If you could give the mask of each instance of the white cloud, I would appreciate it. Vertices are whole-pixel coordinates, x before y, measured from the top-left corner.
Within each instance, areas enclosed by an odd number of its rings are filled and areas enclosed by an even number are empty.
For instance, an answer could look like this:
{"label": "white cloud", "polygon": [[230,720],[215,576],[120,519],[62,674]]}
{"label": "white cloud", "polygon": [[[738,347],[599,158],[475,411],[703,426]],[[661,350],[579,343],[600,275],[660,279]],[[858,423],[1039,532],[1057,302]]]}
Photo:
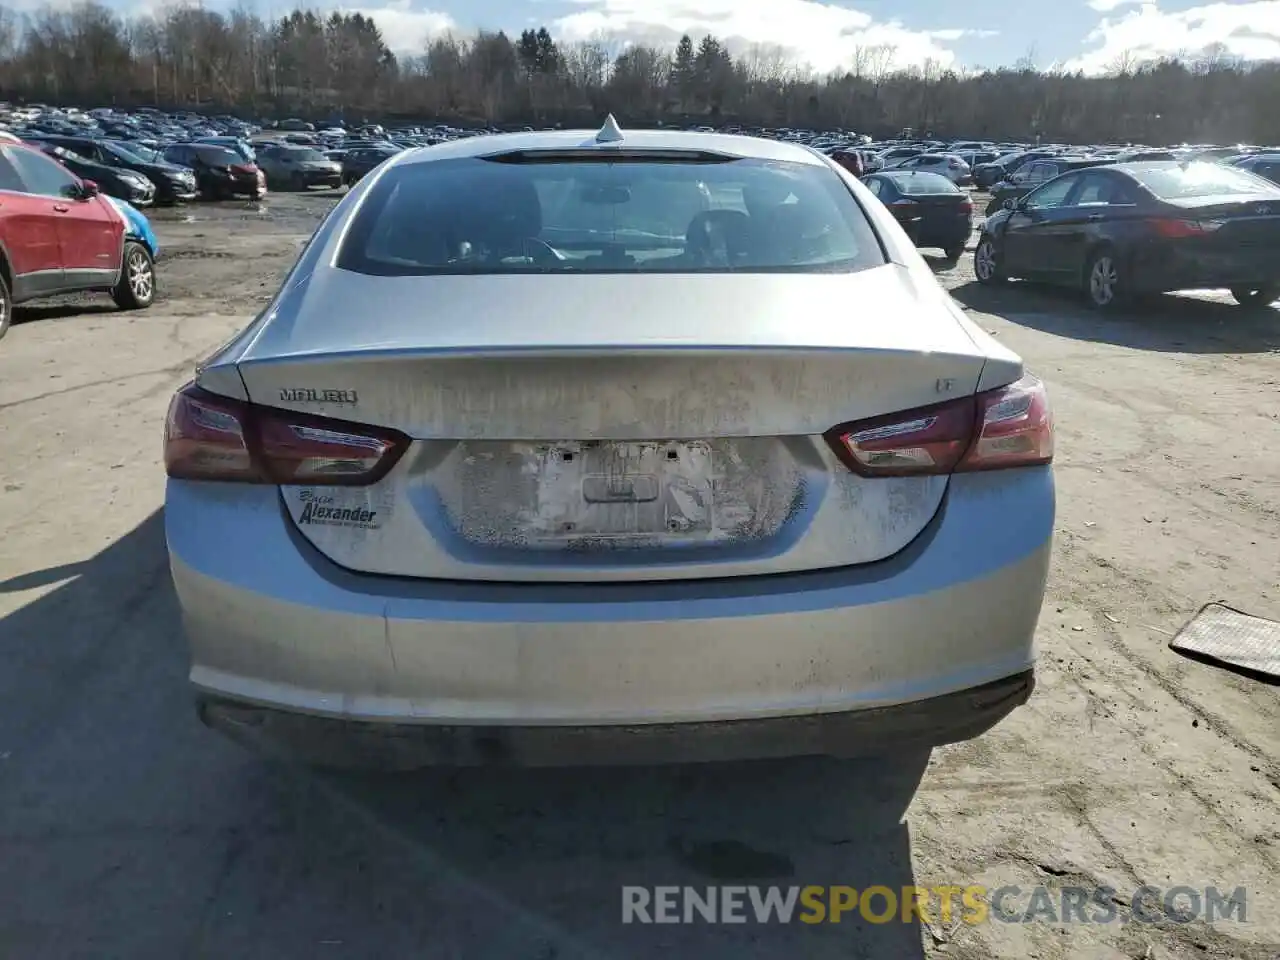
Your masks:
{"label": "white cloud", "polygon": [[[1280,59],[1280,3],[1275,0],[1250,0],[1240,3],[1216,2],[1178,12],[1163,12],[1157,3],[1143,1],[1137,9],[1116,17],[1105,17],[1086,39],[1085,44],[1093,47],[1064,65],[1067,70],[1083,70],[1087,73],[1103,73],[1122,59],[1139,61],[1174,55],[1194,55],[1219,44],[1228,55],[1250,61]],[[1106,0],[1094,0],[1095,7]]]}
{"label": "white cloud", "polygon": [[1088,0],[1087,5],[1094,10],[1105,13],[1110,12],[1122,6],[1130,5],[1141,2],[1141,0]]}
{"label": "white cloud", "polygon": [[966,37],[973,38],[987,38],[997,36],[1000,31],[984,29],[942,29],[929,31],[928,35],[934,39],[946,42],[952,42]]}
{"label": "white cloud", "polygon": [[388,48],[397,53],[422,54],[427,43],[432,37],[457,29],[457,24],[448,13],[426,9],[413,9],[410,0],[391,0],[386,5],[374,7],[338,7],[342,12],[350,14],[359,13],[372,19],[377,25]]}
{"label": "white cloud", "polygon": [[585,40],[602,34],[620,40],[671,46],[685,33],[695,38],[710,32],[734,49],[753,44],[766,44],[783,48],[799,62],[806,62],[819,72],[850,67],[856,48],[883,45],[893,47],[895,66],[919,64],[929,59],[948,65],[956,62],[955,54],[944,44],[973,34],[990,35],[980,31],[953,30],[915,31],[896,21],[878,21],[865,12],[814,0],[573,0],[581,9],[550,24],[554,35],[566,41]]}

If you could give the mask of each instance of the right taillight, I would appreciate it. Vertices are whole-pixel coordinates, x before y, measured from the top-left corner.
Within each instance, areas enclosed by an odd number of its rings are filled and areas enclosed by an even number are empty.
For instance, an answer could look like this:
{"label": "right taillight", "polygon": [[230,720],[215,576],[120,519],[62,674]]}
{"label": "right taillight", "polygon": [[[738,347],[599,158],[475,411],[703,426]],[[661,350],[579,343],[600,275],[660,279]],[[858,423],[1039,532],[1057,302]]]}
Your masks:
{"label": "right taillight", "polygon": [[1029,375],[1012,384],[966,398],[841,425],[825,434],[834,452],[853,472],[870,477],[929,475],[988,470],[1050,463],[1053,456],[1053,423],[1046,392],[1041,381]]}
{"label": "right taillight", "polygon": [[1027,376],[1013,384],[977,395],[977,412],[974,441],[956,468],[958,472],[973,471],[1050,463],[1053,459],[1054,445],[1052,414],[1044,384],[1035,377]]}
{"label": "right taillight", "polygon": [[1201,236],[1213,233],[1223,225],[1220,221],[1202,221],[1173,218],[1158,218],[1150,221],[1153,232],[1160,237],[1170,239],[1181,239]]}
{"label": "right taillight", "polygon": [[410,443],[406,436],[393,430],[251,404],[210,393],[190,383],[177,392],[171,402],[165,426],[164,456],[167,474],[173,478],[269,484],[303,484],[311,486],[355,486],[376,483],[393,467]]}

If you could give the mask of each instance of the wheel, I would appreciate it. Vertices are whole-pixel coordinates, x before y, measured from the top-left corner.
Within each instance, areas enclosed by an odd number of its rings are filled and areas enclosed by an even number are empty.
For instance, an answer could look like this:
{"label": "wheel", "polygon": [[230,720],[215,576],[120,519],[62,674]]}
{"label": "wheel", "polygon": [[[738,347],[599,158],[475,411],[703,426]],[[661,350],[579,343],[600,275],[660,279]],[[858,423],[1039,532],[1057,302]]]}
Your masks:
{"label": "wheel", "polygon": [[1108,247],[1103,247],[1094,253],[1088,260],[1083,275],[1083,287],[1086,298],[1090,305],[1096,309],[1103,310],[1114,308],[1122,303],[1126,296],[1121,268],[1112,249]]}
{"label": "wheel", "polygon": [[1280,297],[1280,285],[1269,285],[1256,288],[1242,287],[1231,287],[1231,294],[1239,305],[1250,308],[1261,308],[1269,305]]}
{"label": "wheel", "polygon": [[958,261],[963,254],[965,249],[965,245],[961,243],[944,249],[944,253],[947,260],[952,261]]}
{"label": "wheel", "polygon": [[11,321],[13,306],[8,284],[4,276],[0,273],[0,338],[3,338],[10,325]]}
{"label": "wheel", "polygon": [[988,285],[999,283],[1006,279],[1001,260],[1000,254],[993,238],[984,234],[980,239],[974,254],[974,269],[976,278],[980,283]]}
{"label": "wheel", "polygon": [[149,307],[154,300],[155,290],[154,264],[151,255],[144,245],[129,240],[125,245],[120,279],[112,292],[113,301],[122,309],[139,309]]}

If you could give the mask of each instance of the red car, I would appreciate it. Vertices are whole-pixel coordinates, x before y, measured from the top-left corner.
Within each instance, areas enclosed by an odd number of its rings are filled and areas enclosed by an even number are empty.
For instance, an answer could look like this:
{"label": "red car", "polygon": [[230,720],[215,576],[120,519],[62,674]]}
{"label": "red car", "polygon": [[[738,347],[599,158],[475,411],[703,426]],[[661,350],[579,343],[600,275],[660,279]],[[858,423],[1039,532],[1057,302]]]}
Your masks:
{"label": "red car", "polygon": [[24,145],[0,141],[0,337],[7,331],[15,303],[60,294],[86,291],[108,291],[122,310],[150,307],[155,295],[154,263],[145,245],[127,239],[124,215],[89,181],[82,181],[45,154]]}

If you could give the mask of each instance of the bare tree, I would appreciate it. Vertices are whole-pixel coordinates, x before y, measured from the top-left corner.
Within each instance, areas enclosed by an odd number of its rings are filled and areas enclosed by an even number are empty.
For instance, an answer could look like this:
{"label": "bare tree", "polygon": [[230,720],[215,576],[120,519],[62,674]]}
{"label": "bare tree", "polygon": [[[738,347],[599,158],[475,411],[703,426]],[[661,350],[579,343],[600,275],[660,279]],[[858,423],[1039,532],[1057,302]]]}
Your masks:
{"label": "bare tree", "polygon": [[714,122],[864,131],[882,137],[909,125],[943,136],[1049,139],[1078,142],[1175,141],[1280,141],[1280,63],[1244,64],[1222,44],[1154,61],[1125,50],[1100,77],[1037,67],[1034,47],[1008,69],[966,69],[933,61],[903,69],[891,44],[858,45],[843,68],[819,78],[775,44],[753,44],[735,54],[716,36],[684,40],[673,49],[628,43],[615,35],[599,35],[586,42],[560,44],[546,29],[531,29],[515,41],[500,32],[434,36],[417,55],[396,58],[374,21],[360,13],[300,8],[276,17],[262,17],[245,1],[227,12],[189,0],[179,0],[125,20],[102,0],[34,8],[20,17],[0,7],[0,90],[7,99],[86,105],[196,107],[272,115],[392,117],[470,123],[596,124],[605,109],[617,110],[622,123],[648,123],[697,112]]}
{"label": "bare tree", "polygon": [[1139,62],[1136,52],[1131,49],[1125,49],[1119,53],[1108,63],[1106,71],[1109,76],[1116,77],[1124,77],[1132,74]]}

